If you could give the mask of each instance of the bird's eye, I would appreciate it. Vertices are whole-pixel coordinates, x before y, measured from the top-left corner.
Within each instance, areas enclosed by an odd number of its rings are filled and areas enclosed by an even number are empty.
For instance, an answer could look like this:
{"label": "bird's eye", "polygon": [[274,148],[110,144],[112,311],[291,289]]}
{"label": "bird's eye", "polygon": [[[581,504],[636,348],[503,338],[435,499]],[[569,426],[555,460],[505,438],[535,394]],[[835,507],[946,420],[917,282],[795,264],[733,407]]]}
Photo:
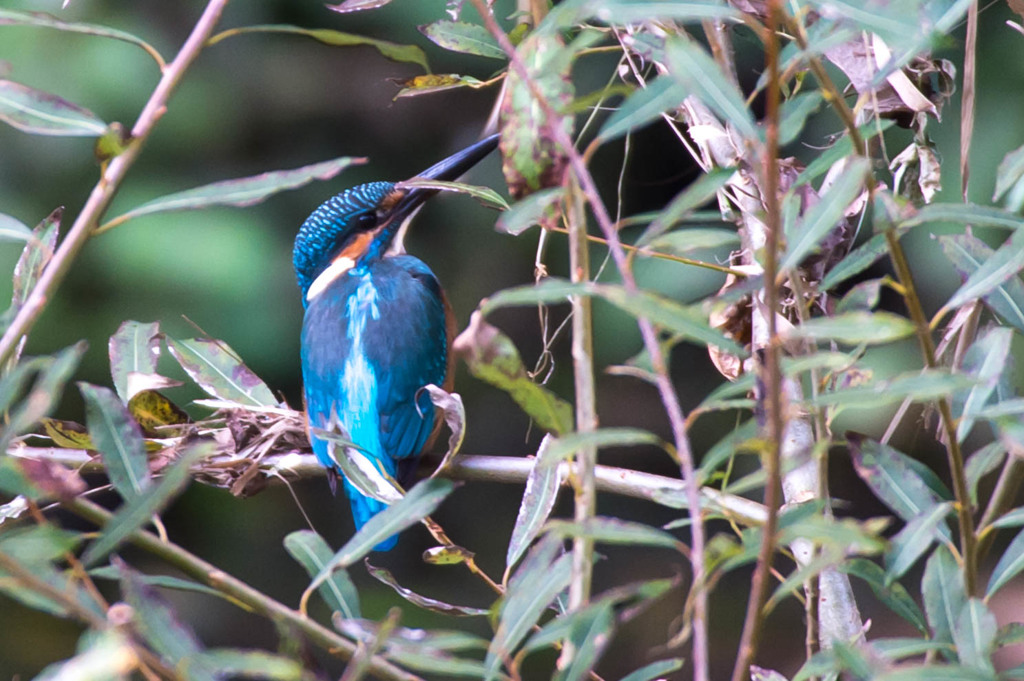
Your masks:
{"label": "bird's eye", "polygon": [[377,222],[375,214],[371,212],[367,213],[363,213],[356,216],[356,226],[358,230],[363,231],[372,229],[376,226]]}

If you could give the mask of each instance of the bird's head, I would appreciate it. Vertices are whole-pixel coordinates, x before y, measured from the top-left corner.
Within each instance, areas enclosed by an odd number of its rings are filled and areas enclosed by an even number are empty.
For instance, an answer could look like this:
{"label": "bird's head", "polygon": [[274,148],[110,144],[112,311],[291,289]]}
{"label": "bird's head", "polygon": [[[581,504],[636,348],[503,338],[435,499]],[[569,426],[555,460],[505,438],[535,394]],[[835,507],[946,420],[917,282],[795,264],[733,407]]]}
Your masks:
{"label": "bird's head", "polygon": [[[371,182],[343,191],[324,202],[302,224],[294,244],[293,263],[305,306],[336,277],[369,261],[383,256],[403,223],[429,198],[437,193],[436,189],[420,187],[405,188],[389,182]],[[414,179],[455,180],[492,151],[497,144],[497,134],[483,140],[449,157],[417,175]]]}

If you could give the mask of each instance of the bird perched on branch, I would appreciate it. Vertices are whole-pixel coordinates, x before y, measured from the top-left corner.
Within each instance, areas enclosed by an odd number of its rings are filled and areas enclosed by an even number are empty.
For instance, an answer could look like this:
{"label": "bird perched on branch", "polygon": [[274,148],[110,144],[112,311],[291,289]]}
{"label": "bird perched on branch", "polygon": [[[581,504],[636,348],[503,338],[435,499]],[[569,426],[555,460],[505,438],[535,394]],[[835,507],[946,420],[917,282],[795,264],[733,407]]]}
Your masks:
{"label": "bird perched on branch", "polygon": [[[425,263],[411,255],[388,252],[401,227],[436,190],[423,187],[404,188],[391,182],[370,182],[344,191],[323,203],[303,223],[295,240],[293,262],[305,309],[301,343],[301,358],[309,427],[330,430],[340,424],[345,436],[390,476],[400,481],[414,469],[417,458],[436,432],[435,408],[423,386],[450,383],[449,349],[453,327],[451,313],[437,278]],[[420,173],[415,179],[454,180],[490,153],[497,146],[497,136],[490,136]],[[364,495],[346,479],[344,483],[357,530],[387,505]],[[339,473],[336,443],[309,433],[317,460],[327,468],[333,491]],[[392,549],[397,536],[380,543],[376,550]]]}

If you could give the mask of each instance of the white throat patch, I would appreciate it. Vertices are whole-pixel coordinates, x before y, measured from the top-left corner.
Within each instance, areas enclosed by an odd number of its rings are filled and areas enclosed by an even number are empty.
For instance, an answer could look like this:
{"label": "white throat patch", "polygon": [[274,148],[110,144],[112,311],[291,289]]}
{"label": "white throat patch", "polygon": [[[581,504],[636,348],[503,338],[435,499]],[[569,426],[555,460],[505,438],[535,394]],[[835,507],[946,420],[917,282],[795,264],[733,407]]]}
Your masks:
{"label": "white throat patch", "polygon": [[327,289],[330,284],[340,276],[351,270],[355,263],[353,259],[343,256],[335,259],[313,282],[308,289],[306,297],[307,301],[311,301]]}

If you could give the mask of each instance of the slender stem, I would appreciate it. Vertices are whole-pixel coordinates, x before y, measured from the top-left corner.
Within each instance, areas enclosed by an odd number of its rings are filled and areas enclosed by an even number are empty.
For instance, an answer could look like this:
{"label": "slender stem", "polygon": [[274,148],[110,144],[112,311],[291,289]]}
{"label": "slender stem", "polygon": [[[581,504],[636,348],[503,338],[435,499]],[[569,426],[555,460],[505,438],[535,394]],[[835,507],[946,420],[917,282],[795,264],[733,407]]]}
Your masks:
{"label": "slender stem", "polygon": [[[977,594],[977,573],[978,565],[977,542],[971,510],[971,505],[962,452],[957,437],[950,401],[945,397],[937,399],[938,407],[946,441],[947,454],[956,502],[960,534],[960,547],[963,558],[965,587],[969,597]],[[926,368],[932,369],[936,367],[935,348],[928,321],[917,293],[910,268],[896,232],[890,229],[885,232],[889,252],[900,283],[904,289],[904,298],[914,325]]]}
{"label": "slender stem", "polygon": [[978,560],[982,562],[990,547],[995,533],[991,531],[990,524],[1012,507],[1024,477],[1024,461],[1010,452],[1005,463],[979,525],[982,529],[982,535],[979,539],[977,550]]}
{"label": "slender stem", "polygon": [[766,242],[764,252],[764,292],[768,333],[767,344],[760,366],[765,393],[762,397],[767,407],[768,441],[762,456],[762,464],[766,470],[765,503],[768,515],[763,529],[757,563],[752,579],[741,641],[732,676],[732,681],[743,681],[750,676],[750,668],[758,648],[763,610],[775,548],[778,508],[780,504],[780,455],[784,432],[781,349],[776,320],[779,307],[778,272],[778,255],[781,220],[778,194],[779,186],[778,152],[781,85],[779,81],[779,47],[777,31],[782,19],[781,0],[768,0],[768,30],[765,45],[768,72],[765,145],[763,153],[763,200],[765,207]]}
{"label": "slender stem", "polygon": [[[160,558],[200,582],[215,589],[259,614],[276,621],[285,621],[304,633],[309,640],[329,652],[347,660],[351,659],[356,651],[357,645],[298,612],[273,599],[173,543],[162,541],[150,532],[140,530],[133,534],[130,541],[138,547]],[[66,507],[78,515],[100,526],[105,526],[113,515],[101,507],[81,497],[67,503]],[[383,681],[423,681],[418,677],[405,671],[380,658],[375,658],[369,664],[370,672]]]}
{"label": "slender stem", "polygon": [[[570,300],[572,309],[572,343],[571,352],[574,372],[576,427],[578,432],[589,432],[597,429],[596,392],[593,365],[593,342],[591,296],[573,295]],[[588,282],[590,278],[589,247],[586,237],[586,220],[578,188],[571,182],[568,206],[568,219],[571,280],[575,283]],[[574,517],[577,522],[585,522],[596,513],[596,489],[595,482],[596,450],[593,446],[583,448],[576,453],[575,484],[575,510]],[[573,543],[572,579],[569,592],[569,610],[578,609],[587,603],[590,595],[593,565],[593,540],[589,537],[577,537]],[[566,646],[567,655],[571,655],[571,646]]]}
{"label": "slender stem", "polygon": [[128,170],[138,157],[149,135],[166,110],[168,99],[212,32],[228,0],[210,0],[188,38],[175,58],[163,71],[162,77],[139,116],[131,132],[131,137],[124,151],[109,162],[71,228],[29,295],[0,339],[0,365],[14,353],[22,337],[28,334],[69,271],[71,265],[111,202]]}
{"label": "slender stem", "polygon": [[[693,521],[691,526],[693,586],[695,592],[693,626],[694,681],[707,681],[708,677],[707,594],[705,587],[705,530],[703,517],[699,511],[700,491],[684,414],[668,371],[667,361],[654,326],[647,318],[639,317],[637,323],[656,378],[656,385],[672,429],[674,444],[679,459]],[[506,35],[497,23],[485,0],[471,0],[489,32],[493,35],[510,59],[510,66],[529,89],[537,104],[543,112],[546,131],[566,155],[571,168],[589,203],[599,227],[608,241],[609,249],[622,278],[623,287],[631,295],[639,290],[620,239],[587,166],[569,134],[559,125],[560,117],[540,91],[525,65]]]}

